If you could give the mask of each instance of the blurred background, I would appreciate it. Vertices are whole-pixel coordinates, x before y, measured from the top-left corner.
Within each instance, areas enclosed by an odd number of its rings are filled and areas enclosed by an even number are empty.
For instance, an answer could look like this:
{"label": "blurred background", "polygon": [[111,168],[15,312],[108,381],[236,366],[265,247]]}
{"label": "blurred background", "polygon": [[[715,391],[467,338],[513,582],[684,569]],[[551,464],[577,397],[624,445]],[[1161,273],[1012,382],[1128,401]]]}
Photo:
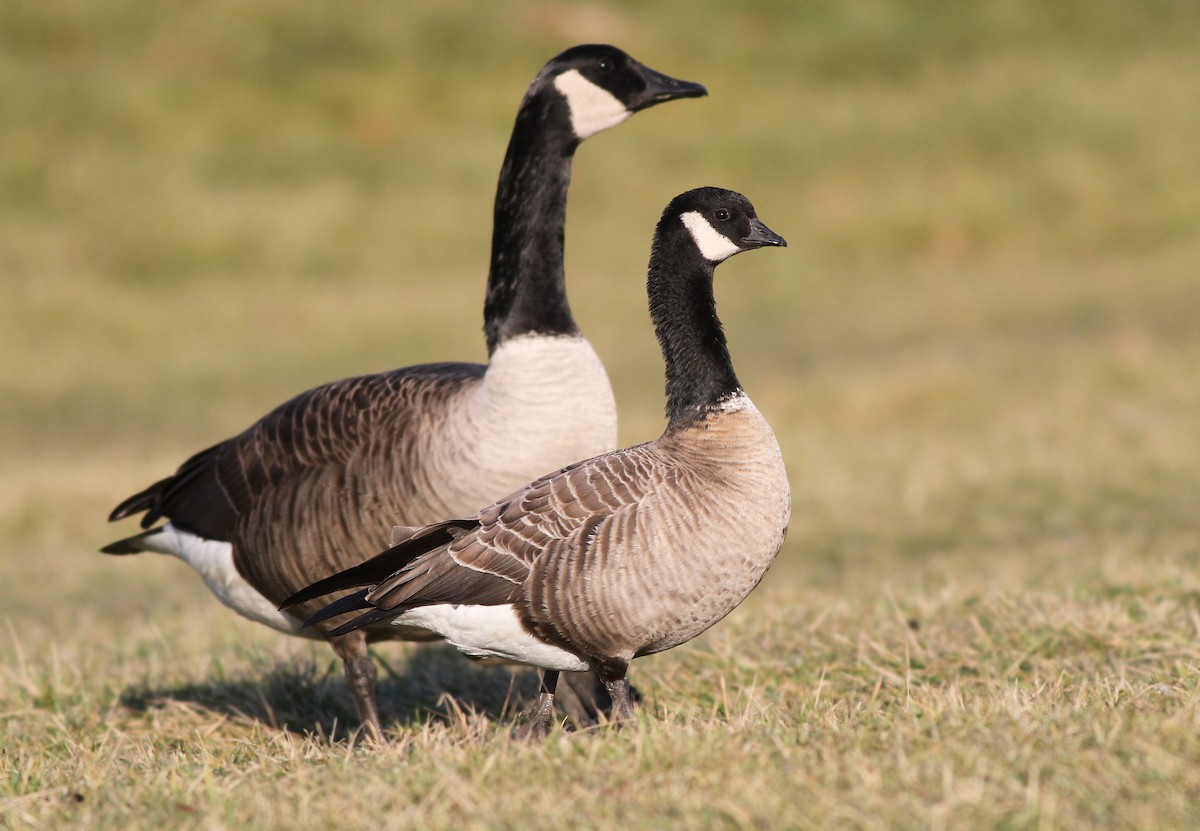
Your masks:
{"label": "blurred background", "polygon": [[104,523],[111,506],[297,392],[331,379],[432,360],[484,359],[481,319],[495,181],[518,103],[532,77],[550,56],[577,42],[613,42],[657,70],[707,84],[711,97],[657,108],[583,145],[576,160],[567,231],[568,290],[578,319],[607,366],[618,396],[622,444],[653,438],[662,427],[662,368],[645,309],[644,276],[652,225],[673,194],[706,183],[743,191],[791,247],[734,259],[717,272],[718,302],[741,381],[777,430],[792,476],[796,509],[787,547],[756,601],[894,595],[903,606],[933,595],[1159,581],[1191,586],[1200,548],[1200,20],[1194,2],[1091,0],[720,2],[509,3],[238,0],[179,4],[9,0],[0,9],[0,611],[14,634],[0,649],[75,655],[116,638],[168,642],[203,675],[214,643],[258,639],[283,653],[280,638],[220,610],[190,570],[163,557],[105,559],[95,549],[133,529]]}

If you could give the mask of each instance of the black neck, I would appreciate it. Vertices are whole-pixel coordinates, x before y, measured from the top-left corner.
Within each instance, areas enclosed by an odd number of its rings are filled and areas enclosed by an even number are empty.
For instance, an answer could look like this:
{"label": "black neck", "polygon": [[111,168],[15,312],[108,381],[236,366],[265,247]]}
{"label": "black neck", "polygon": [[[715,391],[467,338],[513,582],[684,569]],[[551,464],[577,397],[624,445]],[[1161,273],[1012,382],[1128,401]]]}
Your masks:
{"label": "black neck", "polygon": [[565,101],[551,89],[529,94],[519,110],[499,180],[494,209],[492,254],[484,313],[484,326],[489,356],[504,340],[527,333],[554,334],[579,334],[579,330],[571,314],[566,295],[563,264],[564,228],[572,159],[579,142],[572,131]]}
{"label": "black neck", "polygon": [[700,256],[691,240],[681,233],[672,238],[656,240],[650,261],[648,283],[651,315],[665,360],[668,430],[679,428],[704,417],[724,400],[742,390],[731,362],[723,329],[716,313],[713,285],[714,265]]}

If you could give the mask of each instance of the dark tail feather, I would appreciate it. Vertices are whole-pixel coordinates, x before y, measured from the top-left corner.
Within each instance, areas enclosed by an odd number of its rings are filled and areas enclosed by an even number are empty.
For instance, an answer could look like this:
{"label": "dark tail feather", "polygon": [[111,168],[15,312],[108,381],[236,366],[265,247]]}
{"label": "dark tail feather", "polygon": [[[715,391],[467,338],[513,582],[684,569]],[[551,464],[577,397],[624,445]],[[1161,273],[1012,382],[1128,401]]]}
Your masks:
{"label": "dark tail feather", "polygon": [[113,555],[125,555],[142,553],[148,550],[139,543],[146,538],[159,532],[162,528],[156,528],[139,534],[113,542],[101,548],[101,553]]}
{"label": "dark tail feather", "polygon": [[287,598],[278,608],[283,611],[305,602],[340,590],[358,588],[376,585],[400,567],[400,560],[393,556],[394,549],[389,549],[357,566],[341,571],[310,585]]}
{"label": "dark tail feather", "polygon": [[372,604],[364,599],[370,590],[364,589],[358,592],[344,597],[327,605],[304,621],[301,628],[307,628],[323,621],[341,614],[367,608],[372,608]]}
{"label": "dark tail feather", "polygon": [[393,618],[401,613],[403,609],[382,610],[376,609],[358,617],[328,633],[328,637],[336,637],[364,627],[376,622]]}
{"label": "dark tail feather", "polygon": [[159,518],[158,508],[162,489],[171,481],[173,477],[168,477],[129,497],[120,503],[109,515],[109,522],[116,521],[143,512],[147,512],[147,516],[143,518],[142,523],[143,527],[147,527]]}
{"label": "dark tail feather", "polygon": [[334,574],[299,591],[285,600],[279,608],[285,610],[301,603],[336,591],[376,585],[406,565],[418,556],[450,542],[465,531],[478,526],[478,519],[460,520],[447,521],[426,527],[405,541],[394,546],[358,565]]}

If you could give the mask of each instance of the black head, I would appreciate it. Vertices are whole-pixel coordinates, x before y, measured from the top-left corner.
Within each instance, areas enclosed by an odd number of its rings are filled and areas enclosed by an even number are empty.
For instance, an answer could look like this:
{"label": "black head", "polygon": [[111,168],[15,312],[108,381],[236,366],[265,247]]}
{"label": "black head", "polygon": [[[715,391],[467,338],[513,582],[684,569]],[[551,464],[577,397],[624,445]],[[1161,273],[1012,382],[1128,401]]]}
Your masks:
{"label": "black head", "polygon": [[566,100],[576,138],[582,140],[622,122],[635,112],[674,99],[706,96],[707,90],[701,84],[676,79],[651,69],[614,46],[589,44],[574,47],[563,52],[547,63],[538,77],[544,87],[551,87]]}
{"label": "black head", "polygon": [[650,312],[666,363],[667,412],[672,430],[702,419],[741,389],[732,365],[720,321],[717,316],[713,288],[714,266],[736,253],[768,246],[786,246],[786,241],[758,220],[754,207],[744,196],[729,190],[707,187],[685,192],[669,202],[656,229],[647,278]]}
{"label": "black head", "polygon": [[660,222],[660,233],[680,234],[689,238],[702,258],[712,263],[718,263],[740,252],[768,246],[786,247],[786,241],[759,220],[753,206],[747,198],[736,192],[713,187],[702,187],[677,196],[667,207]]}

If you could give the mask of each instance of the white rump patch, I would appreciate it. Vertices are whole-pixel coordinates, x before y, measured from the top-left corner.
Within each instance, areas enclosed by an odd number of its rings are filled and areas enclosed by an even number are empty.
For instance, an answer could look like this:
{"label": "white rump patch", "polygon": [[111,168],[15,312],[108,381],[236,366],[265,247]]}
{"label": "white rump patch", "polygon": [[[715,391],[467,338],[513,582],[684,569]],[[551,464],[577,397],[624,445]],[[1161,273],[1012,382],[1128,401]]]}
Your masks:
{"label": "white rump patch", "polygon": [[717,231],[699,212],[690,211],[682,214],[681,219],[689,231],[701,254],[708,260],[714,262],[721,262],[742,250],[727,237]]}
{"label": "white rump patch", "polygon": [[391,621],[393,625],[420,627],[437,633],[466,655],[477,658],[495,658],[559,671],[585,671],[590,666],[574,654],[536,639],[522,625],[512,604],[492,606],[444,604],[421,607],[408,611]]}
{"label": "white rump patch", "polygon": [[321,637],[318,630],[300,630],[300,620],[279,610],[238,573],[233,561],[232,543],[207,539],[176,528],[169,523],[158,533],[142,538],[146,550],[176,556],[188,563],[201,577],[208,588],[222,603],[248,619],[264,624],[284,633],[315,637]]}
{"label": "white rump patch", "polygon": [[572,69],[555,77],[554,86],[566,99],[571,115],[573,129],[577,137],[582,140],[621,123],[631,116],[632,112],[612,94],[588,80],[577,70]]}

